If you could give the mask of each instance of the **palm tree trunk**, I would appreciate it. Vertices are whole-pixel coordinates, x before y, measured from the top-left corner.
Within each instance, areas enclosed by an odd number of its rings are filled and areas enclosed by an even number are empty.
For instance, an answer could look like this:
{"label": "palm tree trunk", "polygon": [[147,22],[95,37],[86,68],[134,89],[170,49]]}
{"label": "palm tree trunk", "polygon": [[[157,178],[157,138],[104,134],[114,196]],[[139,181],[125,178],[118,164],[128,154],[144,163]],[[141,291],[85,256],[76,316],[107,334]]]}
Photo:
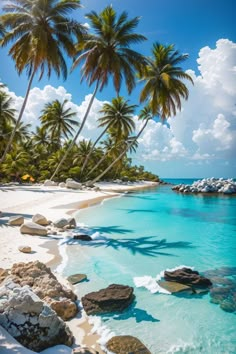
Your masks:
{"label": "palm tree trunk", "polygon": [[97,177],[92,181],[89,183],[92,185],[102,178],[116,163],[120,160],[133,145],[138,139],[147,125],[148,121],[148,118],[145,123],[141,129],[136,137],[136,139],[129,144],[127,146],[117,158],[109,165],[105,171],[104,171]]}
{"label": "palm tree trunk", "polygon": [[86,121],[92,105],[96,94],[98,89],[99,84],[99,80],[98,80],[94,91],[89,103],[83,119],[79,129],[77,133],[72,141],[69,146],[63,157],[59,163],[55,171],[51,177],[50,180],[52,180],[58,172],[66,158],[74,145],[83,128]]}
{"label": "palm tree trunk", "polygon": [[106,150],[106,152],[94,167],[88,172],[87,177],[95,170],[96,170],[97,167],[104,161],[108,154],[111,150],[110,148],[107,152]]}
{"label": "palm tree trunk", "polygon": [[81,169],[80,175],[82,178],[83,172],[88,162],[90,157],[93,152],[96,145],[102,137],[106,132],[109,127],[109,126],[105,128],[96,140],[92,146],[89,152],[84,161],[83,165]]}
{"label": "palm tree trunk", "polygon": [[32,83],[35,73],[35,71],[34,70],[30,77],[28,84],[26,93],[21,109],[17,120],[14,128],[9,139],[8,143],[2,156],[0,162],[2,164],[5,159],[7,154],[10,149],[12,143],[16,132],[23,115],[27,102],[31,87]]}

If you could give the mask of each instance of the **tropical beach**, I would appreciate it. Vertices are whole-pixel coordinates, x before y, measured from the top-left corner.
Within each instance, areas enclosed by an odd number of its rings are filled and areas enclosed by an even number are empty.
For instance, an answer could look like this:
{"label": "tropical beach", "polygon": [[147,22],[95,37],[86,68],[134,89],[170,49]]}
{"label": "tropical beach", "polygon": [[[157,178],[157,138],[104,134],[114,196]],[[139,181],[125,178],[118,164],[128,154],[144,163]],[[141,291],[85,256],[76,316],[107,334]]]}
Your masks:
{"label": "tropical beach", "polygon": [[0,3],[0,308],[0,353],[5,354],[176,354],[236,354],[236,315],[235,210],[236,206],[235,119],[235,66],[236,50],[234,22],[235,2],[231,0],[201,3],[197,0],[160,1],[139,2],[131,0],[125,4],[117,0],[112,4],[107,0],[8,0]]}

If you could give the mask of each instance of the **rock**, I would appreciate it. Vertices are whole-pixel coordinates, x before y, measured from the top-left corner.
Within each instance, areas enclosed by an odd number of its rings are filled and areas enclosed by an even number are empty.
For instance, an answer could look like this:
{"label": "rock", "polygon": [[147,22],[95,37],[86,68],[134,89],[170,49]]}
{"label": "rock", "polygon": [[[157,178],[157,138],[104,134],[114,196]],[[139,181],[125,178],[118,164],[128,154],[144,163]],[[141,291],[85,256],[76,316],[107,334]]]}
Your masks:
{"label": "rock", "polygon": [[191,270],[193,269],[187,268],[182,268],[174,271],[166,271],[164,272],[164,276],[165,280],[170,281],[178,282],[179,283],[188,285],[192,287],[208,288],[212,285],[211,281],[209,279],[202,276],[196,271]]}
{"label": "rock", "polygon": [[44,216],[40,214],[36,214],[32,217],[32,221],[37,224],[44,226],[45,226],[49,225],[49,221]]}
{"label": "rock", "polygon": [[74,274],[72,275],[67,277],[67,280],[73,285],[74,285],[85,280],[87,280],[87,276],[84,274]]}
{"label": "rock", "polygon": [[66,183],[64,182],[60,182],[59,185],[59,187],[64,188],[66,187]]}
{"label": "rock", "polygon": [[174,294],[174,293],[185,292],[193,294],[194,292],[192,288],[190,286],[175,282],[165,281],[158,281],[158,284],[164,289]]}
{"label": "rock", "polygon": [[15,215],[17,216],[13,216],[9,217],[8,224],[11,226],[21,226],[24,222],[24,217],[21,215]]}
{"label": "rock", "polygon": [[99,352],[93,349],[86,347],[82,347],[78,348],[74,348],[72,352],[72,354],[99,354]]}
{"label": "rock", "polygon": [[31,253],[32,251],[31,247],[29,246],[19,246],[18,249],[20,252],[25,253]]}
{"label": "rock", "polygon": [[9,270],[7,269],[0,268],[0,285],[9,274]]}
{"label": "rock", "polygon": [[107,349],[111,352],[117,354],[146,354],[151,354],[151,353],[140,340],[135,337],[127,335],[122,335],[124,336],[116,336],[111,338],[106,344]]}
{"label": "rock", "polygon": [[133,301],[135,296],[134,296],[132,287],[116,284],[112,284],[107,287],[96,292],[92,292],[85,295],[81,299],[84,309],[88,315],[94,315],[103,313],[116,312],[121,312],[125,310]]}
{"label": "rock", "polygon": [[75,218],[72,217],[67,220],[68,224],[70,227],[71,228],[76,228],[77,224],[76,226],[76,222]]}
{"label": "rock", "polygon": [[44,298],[44,299],[57,314],[59,316],[65,321],[69,320],[76,316],[76,315],[78,312],[78,308],[75,302],[72,301],[68,299],[54,300],[50,298]]}
{"label": "rock", "polygon": [[236,192],[236,182],[232,179],[228,179],[226,180],[222,178],[218,179],[214,178],[206,178],[208,179],[199,180],[194,182],[191,186],[182,184],[172,187],[172,190],[175,190],[179,192],[203,193],[222,193],[228,195],[235,194]]}
{"label": "rock", "polygon": [[21,233],[24,234],[37,235],[42,236],[46,236],[47,234],[47,228],[43,226],[37,224],[33,222],[25,222],[25,223],[21,225],[20,230]]}
{"label": "rock", "polygon": [[220,305],[220,308],[225,311],[228,312],[232,312],[236,311],[236,304],[233,300],[227,299],[226,299],[222,301]]}
{"label": "rock", "polygon": [[93,240],[92,237],[86,234],[75,234],[73,237],[73,239],[77,240],[86,241],[91,241]]}
{"label": "rock", "polygon": [[74,306],[65,300],[71,300],[74,304],[77,298],[71,289],[69,289],[62,285],[48,267],[42,263],[38,261],[34,262],[24,263],[18,263],[13,265],[11,269],[11,273],[10,278],[16,283],[22,286],[27,285],[31,287],[34,292],[39,298],[43,299],[50,304],[53,300],[61,302],[61,306],[58,304],[56,304],[55,310],[59,309],[58,311],[58,315],[63,318],[67,317],[69,312],[76,308],[78,313],[77,305]]}
{"label": "rock", "polygon": [[10,281],[5,280],[3,285],[0,289],[0,293],[4,295],[5,302],[3,307],[0,310],[0,324],[25,347],[34,351],[38,352],[55,345],[62,344],[69,346],[73,345],[73,337],[71,332],[65,324],[49,306],[45,304],[41,299],[30,290],[28,286],[21,287]]}
{"label": "rock", "polygon": [[54,222],[53,223],[54,227],[56,227],[60,229],[68,225],[68,220],[64,218],[61,218],[59,219]]}
{"label": "rock", "polygon": [[58,184],[59,183],[49,180],[45,180],[44,185],[45,186],[57,186]]}
{"label": "rock", "polygon": [[82,184],[73,180],[74,179],[67,179],[66,182],[66,188],[75,189],[82,189]]}

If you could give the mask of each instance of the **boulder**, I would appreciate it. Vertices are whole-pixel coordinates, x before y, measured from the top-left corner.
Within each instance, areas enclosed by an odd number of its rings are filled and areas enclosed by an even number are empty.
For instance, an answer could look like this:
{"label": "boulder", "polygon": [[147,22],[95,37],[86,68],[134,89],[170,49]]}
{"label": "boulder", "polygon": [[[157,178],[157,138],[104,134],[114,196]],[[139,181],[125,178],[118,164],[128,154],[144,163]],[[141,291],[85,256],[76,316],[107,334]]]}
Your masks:
{"label": "boulder", "polygon": [[112,284],[107,287],[96,292],[92,292],[85,295],[81,299],[84,309],[88,315],[93,315],[105,313],[116,312],[121,312],[125,310],[133,301],[135,296],[134,296],[132,287],[116,284]]}
{"label": "boulder", "polygon": [[41,225],[39,225],[33,222],[25,222],[25,223],[21,225],[20,230],[21,233],[24,234],[36,235],[43,236],[47,236],[47,228]]}
{"label": "boulder", "polygon": [[170,281],[158,281],[158,285],[169,292],[173,294],[175,293],[186,292],[191,294],[193,293],[193,289],[189,286],[184,284],[179,283]]}
{"label": "boulder", "polygon": [[59,183],[49,180],[45,180],[44,185],[45,186],[57,186],[58,184]]}
{"label": "boulder", "polygon": [[75,234],[73,237],[73,239],[77,240],[86,241],[91,241],[93,240],[92,237],[86,234]]}
{"label": "boulder", "polygon": [[0,285],[9,274],[9,270],[7,269],[0,268]]}
{"label": "boulder", "polygon": [[59,219],[54,222],[53,223],[54,227],[59,228],[59,229],[64,227],[68,225],[68,220],[64,218],[61,218]]}
{"label": "boulder", "polygon": [[13,216],[9,217],[8,224],[11,226],[21,226],[24,222],[24,217],[21,215],[15,215],[17,216]]}
{"label": "boulder", "polygon": [[49,306],[44,303],[28,286],[21,287],[11,281],[5,281],[0,289],[0,293],[4,300],[0,302],[0,325],[4,327],[13,337],[25,347],[34,351],[38,352],[55,345],[62,344],[69,346],[73,345],[73,337],[71,332],[66,325]]}
{"label": "boulder", "polygon": [[[22,286],[27,285],[31,287],[35,294],[48,303],[51,304],[52,300],[57,301],[62,303],[60,307],[58,303],[55,306],[55,312],[58,308],[58,315],[63,318],[67,318],[69,311],[71,314],[72,308],[78,312],[77,306],[75,302],[77,298],[73,291],[60,284],[55,276],[48,267],[42,263],[38,261],[34,262],[24,263],[18,263],[13,265],[11,269],[11,273],[10,278],[16,283]],[[70,302],[66,302],[66,300],[70,300],[76,305],[72,305]]]}
{"label": "boulder", "polygon": [[75,218],[72,217],[67,220],[68,224],[70,227],[71,228],[76,228],[77,224],[76,226],[76,222]]}
{"label": "boulder", "polygon": [[151,353],[140,340],[135,337],[127,335],[122,335],[124,336],[115,336],[110,339],[106,344],[107,349],[111,352],[115,354],[142,354],[151,354]]}
{"label": "boulder", "polygon": [[192,287],[201,288],[207,288],[211,286],[212,285],[211,280],[200,275],[197,271],[193,271],[192,269],[183,267],[185,268],[178,269],[174,271],[165,271],[164,273],[164,277],[166,281],[175,282],[188,285]]}
{"label": "boulder", "polygon": [[87,280],[87,276],[84,274],[74,274],[72,275],[67,277],[67,280],[73,285],[74,285],[85,280]]}
{"label": "boulder", "polygon": [[66,188],[75,189],[82,189],[82,184],[73,180],[74,179],[67,179],[66,182]]}
{"label": "boulder", "polygon": [[44,226],[45,226],[49,225],[49,221],[46,218],[46,217],[40,214],[36,214],[32,217],[32,221],[37,224]]}
{"label": "boulder", "polygon": [[31,247],[29,246],[19,246],[18,249],[20,252],[25,253],[31,253],[32,251]]}
{"label": "boulder", "polygon": [[64,182],[60,182],[59,185],[59,187],[64,188],[66,187],[66,183]]}
{"label": "boulder", "polygon": [[76,315],[78,312],[78,308],[75,302],[74,302],[69,299],[54,300],[48,297],[44,298],[44,299],[57,314],[59,316],[65,321],[69,320],[76,316]]}

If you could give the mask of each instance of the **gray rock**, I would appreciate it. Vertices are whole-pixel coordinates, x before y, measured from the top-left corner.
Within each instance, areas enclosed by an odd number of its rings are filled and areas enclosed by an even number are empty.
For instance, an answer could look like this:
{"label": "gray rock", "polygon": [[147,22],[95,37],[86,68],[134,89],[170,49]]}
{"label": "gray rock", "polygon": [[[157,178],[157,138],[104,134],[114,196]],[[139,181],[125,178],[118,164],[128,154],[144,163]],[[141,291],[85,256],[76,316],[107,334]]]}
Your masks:
{"label": "gray rock", "polygon": [[60,228],[59,229],[64,227],[68,225],[68,220],[64,218],[61,218],[59,219],[54,222],[53,223],[54,227]]}
{"label": "gray rock", "polygon": [[64,182],[60,182],[59,185],[59,187],[64,188],[66,187],[66,183]]}
{"label": "gray rock", "polygon": [[25,222],[25,223],[21,225],[20,230],[21,233],[24,234],[37,235],[42,236],[46,236],[47,234],[47,228],[41,225],[39,225],[33,222]]}
{"label": "gray rock", "polygon": [[44,185],[45,186],[57,186],[58,184],[59,183],[49,180],[45,180]]}
{"label": "gray rock", "polygon": [[75,218],[72,217],[67,220],[68,224],[70,227],[71,228],[76,228],[77,224],[76,226],[76,222]]}
{"label": "gray rock", "polygon": [[82,189],[82,184],[73,180],[74,179],[67,179],[66,182],[66,188],[75,189]]}
{"label": "gray rock", "polygon": [[21,215],[15,215],[17,216],[13,216],[9,217],[9,219],[8,224],[12,226],[21,226],[24,222],[24,217]]}
{"label": "gray rock", "polygon": [[87,276],[84,274],[74,274],[72,275],[67,277],[67,280],[73,285],[74,285],[85,280],[87,280]]}

